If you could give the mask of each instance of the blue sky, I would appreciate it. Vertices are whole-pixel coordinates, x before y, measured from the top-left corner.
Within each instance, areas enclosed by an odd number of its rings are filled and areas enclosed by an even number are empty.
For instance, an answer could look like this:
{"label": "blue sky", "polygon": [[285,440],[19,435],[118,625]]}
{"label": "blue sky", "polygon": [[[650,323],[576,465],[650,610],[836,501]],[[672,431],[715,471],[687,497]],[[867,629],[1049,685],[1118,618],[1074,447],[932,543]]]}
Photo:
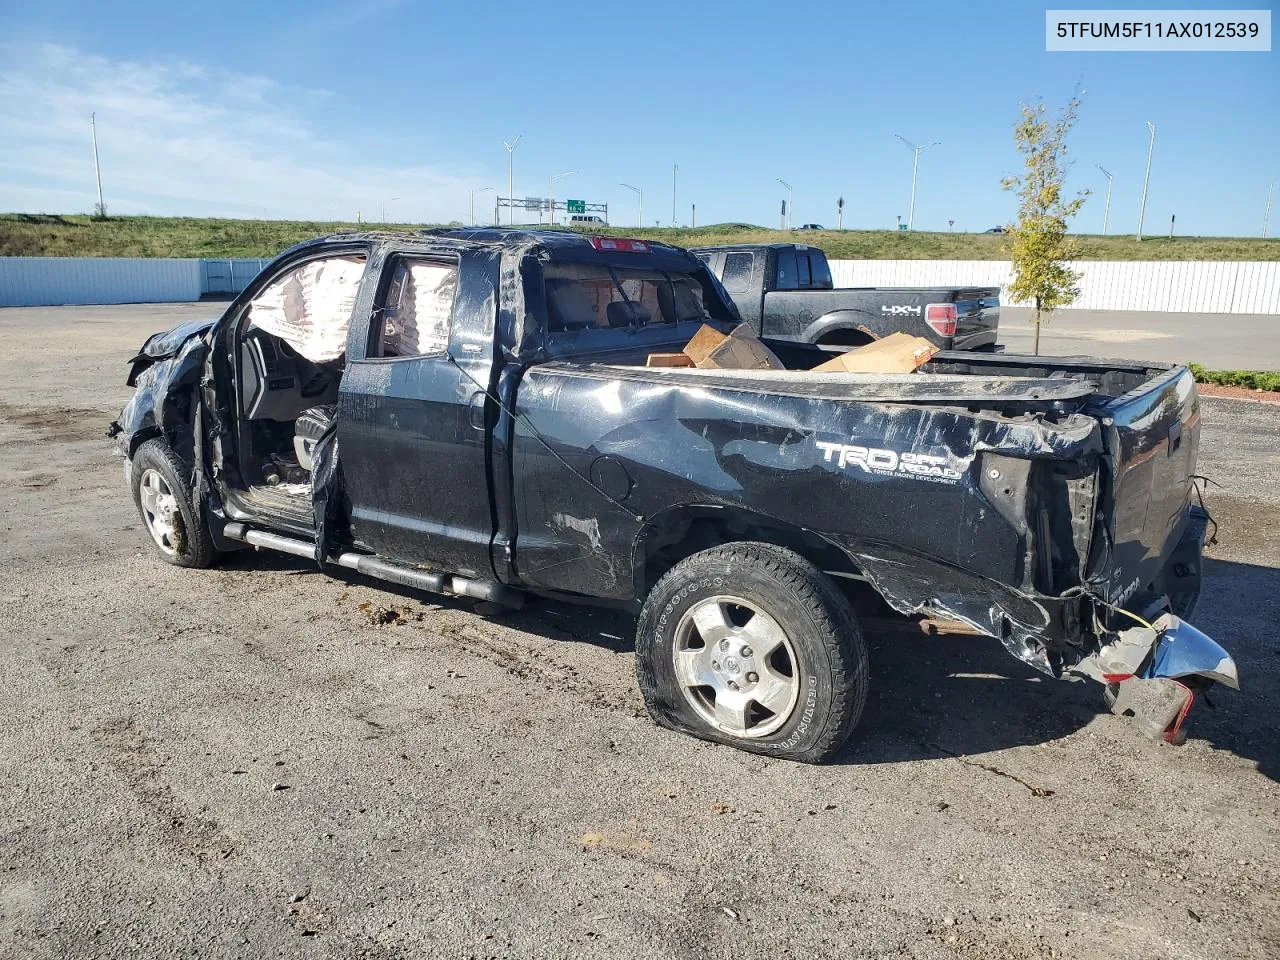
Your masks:
{"label": "blue sky", "polygon": [[[609,203],[614,223],[635,223],[636,200],[620,181],[644,188],[646,223],[671,221],[672,164],[679,163],[677,218],[686,224],[696,202],[698,223],[738,221],[777,225],[782,178],[794,186],[793,221],[834,225],[836,196],[845,196],[845,227],[891,227],[908,209],[912,155],[893,135],[943,144],[921,155],[916,228],[980,230],[1009,219],[1014,205],[998,181],[1019,164],[1010,133],[1020,99],[1040,97],[1056,107],[1079,81],[1088,93],[1073,140],[1072,186],[1095,190],[1076,223],[1081,232],[1101,231],[1105,182],[1095,162],[1115,174],[1110,231],[1131,233],[1136,227],[1149,119],[1159,126],[1147,210],[1147,232],[1163,232],[1176,212],[1178,233],[1258,235],[1269,182],[1280,181],[1280,53],[1045,53],[1043,4],[693,2],[420,3],[373,0],[253,3],[199,2],[43,3],[0,7],[0,210],[87,213],[95,202],[87,117],[96,109],[105,193],[111,212],[340,219],[377,219],[385,202],[389,220],[465,220],[471,188],[506,188],[505,138],[522,135],[515,157],[515,195],[546,196],[548,176],[576,169],[555,194]],[[491,191],[477,195],[478,210],[492,211]],[[1280,199],[1271,231],[1280,232]]]}

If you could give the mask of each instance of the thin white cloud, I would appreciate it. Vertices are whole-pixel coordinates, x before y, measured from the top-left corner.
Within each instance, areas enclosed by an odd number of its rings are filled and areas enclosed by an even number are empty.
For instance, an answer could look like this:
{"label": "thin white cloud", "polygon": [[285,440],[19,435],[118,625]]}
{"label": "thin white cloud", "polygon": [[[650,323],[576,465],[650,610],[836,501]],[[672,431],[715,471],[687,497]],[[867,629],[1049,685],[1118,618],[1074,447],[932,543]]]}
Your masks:
{"label": "thin white cloud", "polygon": [[305,118],[319,114],[333,94],[284,86],[266,77],[236,74],[186,62],[159,64],[115,61],[50,44],[33,48],[0,47],[0,210],[32,212],[89,212],[96,201],[88,116],[96,110],[105,199],[111,213],[350,219],[361,209],[367,219],[377,218],[381,202],[398,197],[387,216],[404,221],[452,220],[467,206],[467,179],[427,165],[388,163],[317,129]]}

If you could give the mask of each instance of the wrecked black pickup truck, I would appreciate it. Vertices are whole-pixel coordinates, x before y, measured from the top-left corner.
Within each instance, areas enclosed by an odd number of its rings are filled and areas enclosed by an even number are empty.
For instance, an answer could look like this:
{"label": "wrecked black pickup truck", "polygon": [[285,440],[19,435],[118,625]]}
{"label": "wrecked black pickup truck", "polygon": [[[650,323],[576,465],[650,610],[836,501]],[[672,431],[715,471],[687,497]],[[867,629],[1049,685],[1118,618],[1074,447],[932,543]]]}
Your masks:
{"label": "wrecked black pickup truck", "polygon": [[869,674],[859,616],[890,611],[997,638],[1015,656],[1050,676],[1088,676],[1107,686],[1115,710],[1132,710],[1153,735],[1176,738],[1193,693],[1215,681],[1236,686],[1235,664],[1219,646],[1184,622],[1198,595],[1205,514],[1190,505],[1200,416],[1195,385],[1185,368],[1120,362],[940,353],[913,374],[809,373],[830,354],[810,345],[772,343],[786,369],[647,368],[649,354],[680,349],[705,325],[729,333],[742,322],[720,283],[691,253],[657,243],[552,232],[477,230],[414,235],[346,234],[305,242],[283,253],[215,320],[152,336],[131,363],[135,395],[111,429],[126,459],[126,479],[159,556],[183,567],[209,567],[222,552],[253,545],[413,587],[516,606],[528,595],[627,606],[637,611],[637,679],[654,720],[676,730],[773,756],[820,762],[847,740],[863,709]]}

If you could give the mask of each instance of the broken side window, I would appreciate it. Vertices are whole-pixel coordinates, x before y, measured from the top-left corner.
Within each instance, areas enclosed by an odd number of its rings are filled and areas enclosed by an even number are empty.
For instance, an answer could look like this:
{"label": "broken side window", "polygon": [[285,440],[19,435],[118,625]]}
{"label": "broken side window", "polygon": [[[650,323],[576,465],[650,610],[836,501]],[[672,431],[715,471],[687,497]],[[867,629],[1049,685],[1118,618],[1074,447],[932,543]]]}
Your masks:
{"label": "broken side window", "polygon": [[363,256],[344,256],[312,260],[288,271],[272,282],[250,302],[249,324],[281,339],[307,360],[317,363],[336,360],[345,353],[348,328],[365,265]]}
{"label": "broken side window", "polygon": [[374,314],[380,319],[380,329],[375,332],[375,356],[384,357],[426,356],[443,353],[447,347],[450,334],[452,313],[458,282],[457,265],[423,260],[402,259],[396,262],[386,293]]}

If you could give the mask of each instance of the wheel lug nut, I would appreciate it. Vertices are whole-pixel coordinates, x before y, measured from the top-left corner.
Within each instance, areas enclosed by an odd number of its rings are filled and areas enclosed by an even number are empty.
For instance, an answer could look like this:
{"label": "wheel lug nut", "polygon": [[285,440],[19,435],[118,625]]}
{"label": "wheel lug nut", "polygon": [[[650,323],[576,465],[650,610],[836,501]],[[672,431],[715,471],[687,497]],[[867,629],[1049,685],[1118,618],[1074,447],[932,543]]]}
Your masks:
{"label": "wheel lug nut", "polygon": [[728,681],[728,687],[732,690],[736,691],[739,689],[739,685],[733,681]]}
{"label": "wheel lug nut", "polygon": [[750,647],[744,647],[741,652],[741,654],[744,658],[748,658],[752,656],[752,651]]}
{"label": "wheel lug nut", "polygon": [[729,647],[729,643],[728,639],[722,639],[719,644],[720,648],[727,650]]}
{"label": "wheel lug nut", "polygon": [[713,661],[712,665],[714,670],[718,670],[717,671],[721,669],[720,665],[718,661]]}
{"label": "wheel lug nut", "polygon": [[747,674],[746,678],[748,682],[753,683],[757,682],[759,678],[755,672],[751,672]]}

